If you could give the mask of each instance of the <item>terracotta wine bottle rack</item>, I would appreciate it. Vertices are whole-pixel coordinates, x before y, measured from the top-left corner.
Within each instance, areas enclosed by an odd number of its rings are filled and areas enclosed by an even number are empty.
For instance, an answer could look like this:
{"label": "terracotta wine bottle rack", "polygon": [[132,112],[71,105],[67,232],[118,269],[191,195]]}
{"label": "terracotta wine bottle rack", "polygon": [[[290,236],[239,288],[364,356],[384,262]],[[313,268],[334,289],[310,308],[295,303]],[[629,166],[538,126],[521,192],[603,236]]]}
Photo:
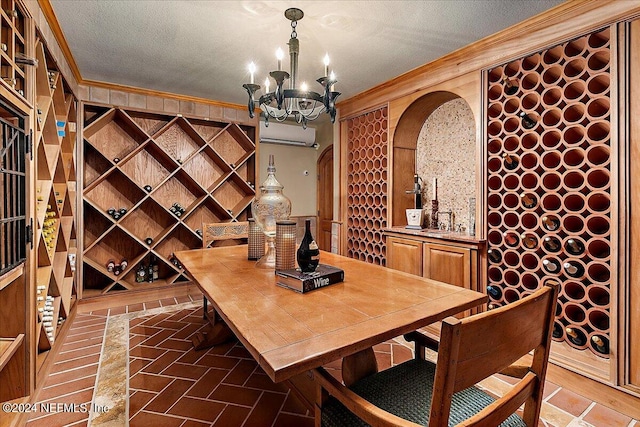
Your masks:
{"label": "terracotta wine bottle rack", "polygon": [[61,74],[56,69],[43,44],[39,39],[36,43],[36,57],[38,61],[35,85],[35,108],[34,155],[36,166],[36,230],[34,244],[37,248],[36,304],[38,311],[35,341],[40,354],[38,361],[43,363],[45,351],[51,348],[60,327],[70,313],[75,302],[77,293],[75,269],[77,252],[76,235],[76,169],[75,165],[76,119],[76,102]]}
{"label": "terracotta wine bottle rack", "polygon": [[[488,284],[494,288],[490,303],[495,306],[512,302],[533,291],[548,279],[558,280],[562,286],[557,308],[554,338],[580,350],[590,349],[598,357],[609,358],[611,283],[611,189],[610,134],[611,72],[610,29],[602,30],[488,70],[487,138],[488,200],[488,247],[495,259],[488,262]],[[518,87],[514,94],[505,93],[506,82]],[[575,243],[579,250],[570,250],[566,247]]]}
{"label": "terracotta wine bottle rack", "polygon": [[387,108],[385,107],[348,120],[347,165],[347,250],[348,256],[368,262],[384,266],[386,262],[386,249],[383,231],[386,227],[387,209],[387,167],[388,127]]}
{"label": "terracotta wine bottle rack", "polygon": [[[172,261],[172,254],[177,251],[202,247],[202,223],[246,221],[250,210],[250,204],[255,195],[255,127],[167,115],[85,104],[83,129],[84,149],[83,205],[84,211],[83,298],[114,291],[144,289],[189,281],[184,271]],[[151,257],[157,258],[159,280],[152,283],[136,283],[135,272],[141,263],[148,264]],[[117,275],[107,270],[107,264],[111,259],[117,264],[127,259],[127,266]],[[171,208],[177,202],[185,211],[176,214]],[[118,215],[113,216],[108,213],[110,209],[118,210]]]}

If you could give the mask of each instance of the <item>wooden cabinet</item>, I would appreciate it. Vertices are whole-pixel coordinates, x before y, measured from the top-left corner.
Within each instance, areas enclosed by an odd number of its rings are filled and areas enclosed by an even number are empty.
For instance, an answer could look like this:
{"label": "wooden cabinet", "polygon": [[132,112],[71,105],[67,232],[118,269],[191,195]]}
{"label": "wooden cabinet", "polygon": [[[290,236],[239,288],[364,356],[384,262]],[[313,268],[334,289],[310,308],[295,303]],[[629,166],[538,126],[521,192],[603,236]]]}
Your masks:
{"label": "wooden cabinet", "polygon": [[[83,245],[83,298],[125,290],[141,290],[184,283],[190,280],[172,255],[176,251],[202,247],[202,223],[246,221],[249,215],[251,202],[255,195],[256,131],[254,126],[190,118],[182,115],[158,114],[86,103],[83,107],[83,147],[84,153],[83,190],[84,232]],[[158,266],[158,279],[152,283],[136,281],[136,271],[141,265],[148,266],[152,259]],[[107,267],[112,261],[116,268]]]}
{"label": "wooden cabinet", "polygon": [[455,246],[448,244],[423,243],[423,275],[424,277],[466,288],[471,289],[472,281],[476,284],[476,280],[472,280],[472,270],[477,273],[476,262],[472,267],[471,258],[471,254],[472,250],[468,248]]}
{"label": "wooden cabinet", "polygon": [[432,233],[405,229],[401,227],[394,227],[387,230],[387,267],[462,287],[484,292],[484,287],[481,283],[479,276],[479,266],[483,259],[481,253],[485,242],[461,234],[451,233]]}
{"label": "wooden cabinet", "polygon": [[387,267],[419,276],[423,276],[423,244],[421,241],[397,237],[387,237]]}

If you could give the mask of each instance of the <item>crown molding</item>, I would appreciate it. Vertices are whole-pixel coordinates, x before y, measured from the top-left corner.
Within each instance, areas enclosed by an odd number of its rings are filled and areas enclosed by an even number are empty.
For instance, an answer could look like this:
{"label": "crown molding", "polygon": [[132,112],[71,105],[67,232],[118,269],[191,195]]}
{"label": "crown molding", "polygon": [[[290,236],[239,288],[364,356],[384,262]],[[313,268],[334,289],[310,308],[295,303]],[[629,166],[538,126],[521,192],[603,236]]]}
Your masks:
{"label": "crown molding", "polygon": [[248,109],[246,105],[213,100],[194,96],[184,95],[161,91],[141,88],[138,87],[100,81],[94,80],[82,80],[81,84],[85,86],[96,87],[105,89],[156,97],[173,99],[185,102],[192,102],[218,106],[226,108],[240,109],[244,110]]}
{"label": "crown molding", "polygon": [[200,103],[235,109],[246,109],[246,105],[230,103],[203,98],[137,87],[100,81],[83,79],[77,64],[68,44],[52,6],[49,0],[38,0],[38,4],[69,66],[78,85],[97,87],[106,89],[157,97],[175,99],[180,101]]}
{"label": "crown molding", "polygon": [[38,0],[38,4],[52,32],[75,79],[80,85],[83,81],[80,71],[68,45],[66,38],[60,26],[54,11],[49,0]]}
{"label": "crown molding", "polygon": [[353,115],[379,104],[382,100],[387,101],[399,98],[461,75],[491,67],[522,56],[539,49],[543,46],[561,42],[601,28],[623,19],[631,18],[640,14],[640,3],[636,1],[602,0],[569,0],[557,6],[468,45],[380,84],[338,102],[337,105],[344,117]]}

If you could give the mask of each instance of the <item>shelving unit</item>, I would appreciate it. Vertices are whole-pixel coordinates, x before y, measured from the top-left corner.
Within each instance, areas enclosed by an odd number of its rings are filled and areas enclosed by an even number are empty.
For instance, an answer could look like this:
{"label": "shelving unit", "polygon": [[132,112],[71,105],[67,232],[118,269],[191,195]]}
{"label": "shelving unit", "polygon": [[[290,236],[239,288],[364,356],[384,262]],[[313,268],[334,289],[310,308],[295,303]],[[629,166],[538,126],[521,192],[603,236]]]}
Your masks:
{"label": "shelving unit", "polygon": [[[119,291],[131,291],[168,286],[190,280],[184,271],[171,260],[175,251],[202,247],[202,223],[246,221],[249,215],[251,202],[255,195],[256,163],[255,126],[242,125],[104,106],[84,104],[83,142],[84,156],[83,190],[84,231],[83,248],[83,298]],[[152,256],[157,260],[159,281],[136,283],[135,273],[141,264],[148,265]],[[117,276],[106,268],[111,259],[117,264],[127,259],[127,266]],[[183,207],[184,213],[174,213],[171,208],[176,203]],[[123,213],[115,216],[109,214],[110,208]]]}
{"label": "shelving unit", "polygon": [[26,99],[26,75],[25,64],[21,61],[27,53],[26,35],[27,21],[26,14],[16,0],[2,0],[2,8],[0,11],[0,25],[1,29],[0,38],[0,73],[3,84],[15,92],[24,99]]}
{"label": "shelving unit", "polygon": [[36,70],[35,93],[35,125],[33,140],[36,175],[36,217],[34,221],[37,270],[35,296],[37,311],[35,344],[38,352],[37,365],[42,365],[64,322],[70,314],[77,297],[77,291],[75,269],[77,252],[76,233],[76,169],[75,165],[76,123],[76,102],[61,74],[57,70],[43,43],[38,38],[35,48],[38,65]]}
{"label": "shelving unit", "polygon": [[[555,354],[567,359],[568,364],[605,379],[610,377],[610,349],[615,349],[615,335],[610,318],[614,305],[611,283],[615,280],[615,259],[611,257],[615,227],[612,215],[612,184],[615,173],[611,160],[612,61],[611,42],[615,33],[609,27],[494,68],[488,71],[487,103],[487,199],[488,247],[495,258],[489,257],[488,282],[495,292],[491,299],[493,306],[512,302],[530,293],[547,280],[558,280],[561,285],[553,336]],[[514,94],[505,93],[505,78],[518,87]],[[528,127],[521,117],[523,112],[534,122]],[[570,274],[567,263],[577,267],[577,273]],[[582,247],[571,251],[571,241]]]}
{"label": "shelving unit", "polygon": [[384,107],[351,119],[347,120],[347,226],[347,255],[353,258],[383,266],[386,264],[386,247],[383,232],[387,225],[387,191],[388,127],[387,108]]}

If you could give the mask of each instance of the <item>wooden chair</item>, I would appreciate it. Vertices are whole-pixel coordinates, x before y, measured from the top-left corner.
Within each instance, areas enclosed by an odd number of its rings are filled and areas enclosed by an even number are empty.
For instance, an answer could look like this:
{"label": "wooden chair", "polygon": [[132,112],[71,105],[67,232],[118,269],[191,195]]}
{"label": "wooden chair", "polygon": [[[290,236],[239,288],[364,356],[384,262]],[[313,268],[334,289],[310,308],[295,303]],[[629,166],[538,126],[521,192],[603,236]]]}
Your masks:
{"label": "wooden chair", "polygon": [[[314,371],[319,390],[316,411],[316,426],[361,426],[369,424],[375,426],[490,426],[537,426],[542,398],[558,291],[558,285],[550,282],[531,295],[508,305],[462,319],[450,317],[443,321],[436,364],[419,357],[391,368],[368,376],[347,387],[338,381],[321,367]],[[474,384],[496,373],[503,373],[520,379],[502,398],[494,399]],[[516,413],[523,403],[524,409],[521,416]],[[430,339],[420,343],[428,346]]]}
{"label": "wooden chair", "polygon": [[[248,239],[248,233],[249,223],[246,221],[242,222],[216,223],[203,223],[203,248],[207,248],[218,245],[231,244],[237,244],[239,239],[246,243],[246,239]],[[208,301],[204,295],[203,297],[203,318],[215,321],[208,316]]]}

